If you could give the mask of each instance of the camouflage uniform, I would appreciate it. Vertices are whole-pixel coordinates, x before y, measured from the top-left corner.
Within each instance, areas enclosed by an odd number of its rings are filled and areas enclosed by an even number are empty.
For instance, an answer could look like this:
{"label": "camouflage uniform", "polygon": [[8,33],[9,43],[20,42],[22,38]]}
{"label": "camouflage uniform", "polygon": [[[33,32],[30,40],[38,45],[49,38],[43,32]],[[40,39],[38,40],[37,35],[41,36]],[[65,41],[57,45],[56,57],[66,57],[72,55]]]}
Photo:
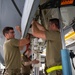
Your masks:
{"label": "camouflage uniform", "polygon": [[[53,66],[60,65],[61,65],[61,58],[60,51],[62,48],[61,39],[60,32],[59,31],[55,31],[49,30],[50,31],[46,30],[45,34],[47,39],[46,38],[47,43],[46,56],[46,67],[49,68]],[[59,71],[55,71],[53,72],[52,72],[48,75],[61,75],[63,74]],[[56,74],[59,73],[60,72],[60,74]]]}
{"label": "camouflage uniform", "polygon": [[21,61],[21,56],[19,48],[19,40],[17,39],[8,39],[10,40],[6,40],[4,43],[3,50],[4,48],[4,52],[5,66],[5,71],[4,75],[20,75]]}
{"label": "camouflage uniform", "polygon": [[15,69],[13,70],[6,70],[4,74],[5,75],[21,75],[20,70],[19,69]]}
{"label": "camouflage uniform", "polygon": [[23,62],[27,62],[31,61],[27,56],[23,54],[22,59],[22,64],[21,71],[22,75],[30,75],[30,74],[32,67],[33,66],[29,65],[25,66],[23,63]]}

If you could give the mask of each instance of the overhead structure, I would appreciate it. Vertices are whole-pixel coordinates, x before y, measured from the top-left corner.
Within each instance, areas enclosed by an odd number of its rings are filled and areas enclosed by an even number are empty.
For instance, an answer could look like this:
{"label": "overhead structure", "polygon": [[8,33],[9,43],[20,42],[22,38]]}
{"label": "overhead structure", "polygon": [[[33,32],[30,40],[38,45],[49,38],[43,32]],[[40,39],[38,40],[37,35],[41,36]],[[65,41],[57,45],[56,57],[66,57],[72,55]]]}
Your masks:
{"label": "overhead structure", "polygon": [[22,33],[22,37],[25,37],[28,31],[31,24],[31,22],[34,17],[34,15],[36,11],[37,10],[40,3],[40,0],[26,0],[24,6],[23,15],[22,16],[21,27]]}
{"label": "overhead structure", "polygon": [[16,0],[12,0],[12,2],[20,16],[22,17],[22,15],[15,1]]}
{"label": "overhead structure", "polygon": [[50,0],[45,3],[41,5],[41,9],[47,9],[60,7],[67,6],[68,6],[72,5],[70,6],[75,5],[75,0]]}

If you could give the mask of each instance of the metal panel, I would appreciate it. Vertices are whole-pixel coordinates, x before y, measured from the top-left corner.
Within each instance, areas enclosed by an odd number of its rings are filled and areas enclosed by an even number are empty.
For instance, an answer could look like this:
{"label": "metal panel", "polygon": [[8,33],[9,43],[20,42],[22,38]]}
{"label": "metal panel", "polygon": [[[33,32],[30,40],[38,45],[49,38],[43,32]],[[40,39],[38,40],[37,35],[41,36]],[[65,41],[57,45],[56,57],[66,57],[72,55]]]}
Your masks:
{"label": "metal panel", "polygon": [[23,14],[21,24],[22,36],[23,37],[25,37],[27,33],[30,26],[32,20],[37,9],[39,4],[40,4],[40,0],[26,0],[25,2]]}

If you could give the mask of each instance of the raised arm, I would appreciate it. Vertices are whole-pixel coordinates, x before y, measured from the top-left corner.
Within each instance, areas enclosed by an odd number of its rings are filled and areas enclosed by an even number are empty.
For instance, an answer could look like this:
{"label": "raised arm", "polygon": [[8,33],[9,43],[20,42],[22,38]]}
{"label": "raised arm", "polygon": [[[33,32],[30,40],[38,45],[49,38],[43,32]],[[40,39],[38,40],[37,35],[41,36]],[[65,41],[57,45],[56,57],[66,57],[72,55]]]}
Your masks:
{"label": "raised arm", "polygon": [[33,24],[37,26],[39,30],[45,31],[45,29],[41,24],[34,20],[32,22],[32,26]]}
{"label": "raised arm", "polygon": [[38,38],[46,39],[45,32],[45,28],[41,26],[38,22],[34,21],[32,23],[32,35]]}
{"label": "raised arm", "polygon": [[21,35],[22,35],[21,28],[20,26],[16,26],[15,28],[20,34]]}
{"label": "raised arm", "polygon": [[[26,38],[20,39],[19,42],[19,49],[22,50],[24,49],[22,48],[30,42],[30,41],[27,36]],[[17,26],[15,27],[16,29],[20,34],[21,35],[22,35],[20,26]]]}

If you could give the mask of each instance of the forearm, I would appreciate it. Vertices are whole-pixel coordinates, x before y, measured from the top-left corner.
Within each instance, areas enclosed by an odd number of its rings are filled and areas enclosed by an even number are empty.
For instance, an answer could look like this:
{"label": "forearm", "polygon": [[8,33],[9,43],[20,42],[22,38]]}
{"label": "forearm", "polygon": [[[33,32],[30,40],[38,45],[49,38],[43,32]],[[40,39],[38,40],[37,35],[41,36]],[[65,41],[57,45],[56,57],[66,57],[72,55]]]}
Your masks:
{"label": "forearm", "polygon": [[45,31],[45,28],[40,24],[36,21],[35,22],[35,23],[39,30]]}
{"label": "forearm", "polygon": [[32,35],[36,37],[36,36],[39,32],[40,31],[36,25],[33,25],[32,28]]}
{"label": "forearm", "polygon": [[22,38],[24,39],[20,39],[19,44],[19,46],[22,46],[20,47],[24,46],[30,42],[30,40],[26,38]]}
{"label": "forearm", "polygon": [[24,66],[28,66],[32,64],[32,62],[30,61],[28,62],[24,62]]}
{"label": "forearm", "polygon": [[40,62],[37,60],[31,60],[33,61],[25,62],[24,61],[24,65],[27,66],[33,64],[38,64]]}
{"label": "forearm", "polygon": [[33,25],[32,28],[32,35],[38,38],[46,39],[45,32],[46,31],[39,30],[37,26],[35,25]]}

